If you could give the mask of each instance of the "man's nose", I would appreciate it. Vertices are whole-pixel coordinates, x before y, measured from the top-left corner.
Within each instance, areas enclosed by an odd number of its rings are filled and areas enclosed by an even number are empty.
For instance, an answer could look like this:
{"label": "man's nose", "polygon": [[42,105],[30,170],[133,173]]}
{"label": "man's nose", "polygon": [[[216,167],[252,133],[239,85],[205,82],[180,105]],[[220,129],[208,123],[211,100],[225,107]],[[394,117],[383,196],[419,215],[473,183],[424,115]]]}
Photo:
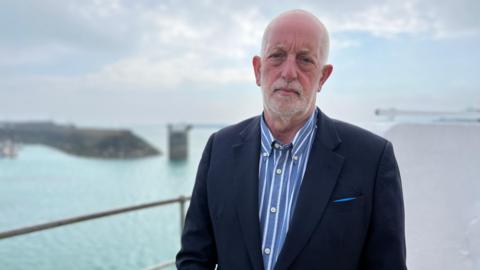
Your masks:
{"label": "man's nose", "polygon": [[282,71],[281,75],[283,79],[284,79],[288,82],[293,81],[297,79],[297,65],[295,57],[289,55],[282,66]]}

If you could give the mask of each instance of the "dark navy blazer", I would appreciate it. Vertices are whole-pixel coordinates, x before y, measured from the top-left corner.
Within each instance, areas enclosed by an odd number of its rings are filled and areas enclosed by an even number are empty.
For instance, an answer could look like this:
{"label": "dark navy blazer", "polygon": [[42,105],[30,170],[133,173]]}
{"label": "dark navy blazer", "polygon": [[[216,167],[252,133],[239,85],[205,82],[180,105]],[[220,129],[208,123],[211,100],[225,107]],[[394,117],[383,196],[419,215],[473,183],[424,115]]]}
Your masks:
{"label": "dark navy blazer", "polygon": [[[331,119],[321,112],[318,115],[316,136],[312,147],[295,210],[284,245],[275,266],[275,270],[297,269],[344,270],[364,269],[373,270],[383,269],[388,270],[406,269],[406,253],[404,229],[404,210],[400,175],[391,143],[376,135],[352,125]],[[259,220],[258,172],[260,148],[259,115],[216,132],[210,137],[200,162],[182,237],[182,249],[177,253],[177,269],[214,269],[218,263],[218,269],[233,270],[263,269]]]}

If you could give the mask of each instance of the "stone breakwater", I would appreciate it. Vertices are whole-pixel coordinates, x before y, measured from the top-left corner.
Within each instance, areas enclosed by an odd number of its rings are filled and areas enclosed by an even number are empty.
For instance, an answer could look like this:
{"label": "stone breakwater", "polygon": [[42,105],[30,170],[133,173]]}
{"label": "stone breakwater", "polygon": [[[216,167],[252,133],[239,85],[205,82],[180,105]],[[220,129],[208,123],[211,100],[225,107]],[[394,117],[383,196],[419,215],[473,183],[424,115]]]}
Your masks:
{"label": "stone breakwater", "polygon": [[107,159],[132,159],[153,156],[161,154],[161,152],[144,140],[129,130],[123,129],[80,128],[73,125],[61,125],[50,122],[0,122],[0,141],[12,141],[17,144],[41,144],[55,148],[69,154],[77,156]]}

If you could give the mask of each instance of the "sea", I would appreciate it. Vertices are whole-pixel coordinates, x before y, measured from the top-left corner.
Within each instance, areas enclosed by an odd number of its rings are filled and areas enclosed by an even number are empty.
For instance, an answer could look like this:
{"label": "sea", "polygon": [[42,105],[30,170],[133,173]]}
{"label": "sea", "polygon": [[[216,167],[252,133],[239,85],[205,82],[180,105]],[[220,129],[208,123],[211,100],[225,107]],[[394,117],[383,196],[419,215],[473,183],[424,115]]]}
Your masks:
{"label": "sea", "polygon": [[[208,137],[219,128],[205,127],[191,129],[188,136],[189,142],[188,157],[185,161],[173,162],[168,159],[167,136],[167,129],[165,125],[133,126],[132,131],[162,151],[163,155],[133,160],[107,160],[76,157],[43,145],[22,145],[16,159],[0,159],[0,232],[105,210],[191,195],[197,166]],[[178,204],[170,204],[79,223],[6,239],[0,241],[0,269],[11,270],[36,269],[40,270],[81,269],[148,269],[163,262],[173,260],[180,246],[180,213]]]}
{"label": "sea", "polygon": [[[137,134],[163,151],[163,155],[135,160],[106,160],[75,157],[45,146],[37,145],[23,145],[16,159],[0,159],[0,232],[18,228],[106,210],[190,195],[193,187],[197,166],[208,137],[221,127],[198,126],[189,131],[188,159],[181,162],[168,161],[167,130],[166,125],[150,125],[129,127]],[[470,122],[442,121],[417,121],[366,123],[360,125],[392,141],[402,177],[406,219],[407,261],[409,269],[464,270],[480,270],[480,121]],[[172,261],[180,247],[180,213],[178,203],[108,217],[7,239],[0,240],[0,270],[13,270],[36,269],[42,270],[87,269],[146,270],[167,261]]]}

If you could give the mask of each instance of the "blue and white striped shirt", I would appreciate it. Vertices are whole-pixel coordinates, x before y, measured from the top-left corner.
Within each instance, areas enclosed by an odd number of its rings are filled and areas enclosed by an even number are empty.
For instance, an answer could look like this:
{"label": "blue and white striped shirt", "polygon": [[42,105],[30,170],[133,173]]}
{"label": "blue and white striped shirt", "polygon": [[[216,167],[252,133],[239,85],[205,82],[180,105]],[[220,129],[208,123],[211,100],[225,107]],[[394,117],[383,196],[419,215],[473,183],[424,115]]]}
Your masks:
{"label": "blue and white striped shirt", "polygon": [[305,124],[296,134],[291,144],[284,145],[274,138],[263,117],[261,119],[261,153],[259,163],[259,215],[262,237],[262,252],[265,270],[269,270],[273,269],[282,248],[289,226],[295,208],[295,204],[306,167],[312,143],[315,136],[316,126],[317,110],[315,110]]}

